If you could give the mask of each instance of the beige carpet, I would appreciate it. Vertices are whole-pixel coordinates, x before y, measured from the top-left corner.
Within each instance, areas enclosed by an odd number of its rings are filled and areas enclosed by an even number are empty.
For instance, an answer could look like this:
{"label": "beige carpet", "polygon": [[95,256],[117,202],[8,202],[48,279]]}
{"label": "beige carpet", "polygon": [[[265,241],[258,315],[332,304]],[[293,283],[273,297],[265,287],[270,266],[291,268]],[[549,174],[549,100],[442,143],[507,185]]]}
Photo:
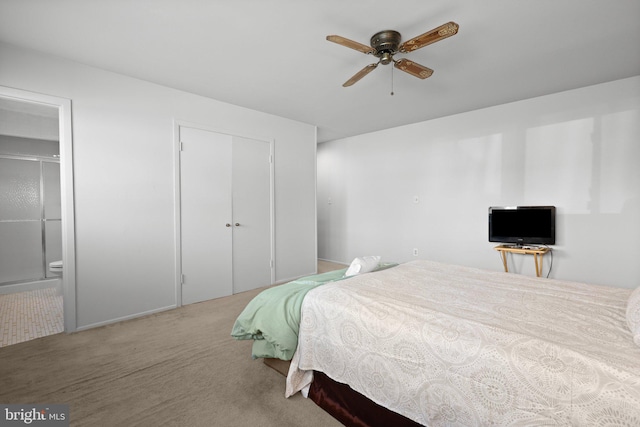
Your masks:
{"label": "beige carpet", "polygon": [[196,304],[137,319],[73,334],[59,334],[0,348],[0,403],[65,403],[70,405],[71,426],[241,426],[338,426],[342,425],[310,401],[298,395],[284,399],[284,378],[259,360],[251,360],[249,341],[234,341],[229,335],[235,318],[258,290]]}

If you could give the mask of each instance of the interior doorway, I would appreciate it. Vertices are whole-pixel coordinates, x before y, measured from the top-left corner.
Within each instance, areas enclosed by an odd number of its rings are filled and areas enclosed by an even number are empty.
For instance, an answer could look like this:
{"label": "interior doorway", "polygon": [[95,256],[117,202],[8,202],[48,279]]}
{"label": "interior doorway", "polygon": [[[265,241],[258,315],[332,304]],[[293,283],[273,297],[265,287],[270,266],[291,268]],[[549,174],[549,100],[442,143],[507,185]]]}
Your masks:
{"label": "interior doorway", "polygon": [[[15,326],[19,324],[20,332],[35,337],[63,331],[72,332],[76,330],[75,283],[75,257],[72,138],[71,127],[71,101],[66,99],[0,86],[0,159],[3,163],[3,180],[0,197],[16,199],[9,203],[2,203],[5,208],[0,216],[2,231],[7,238],[13,236],[16,243],[1,249],[6,257],[18,260],[8,268],[3,269],[4,277],[0,286],[0,297],[4,297],[4,302],[18,308],[18,312],[26,318],[14,319]],[[56,329],[48,317],[57,310],[62,310],[62,327]],[[41,325],[42,332],[34,332],[35,325],[25,321],[29,317]],[[7,302],[9,295],[13,302]]]}

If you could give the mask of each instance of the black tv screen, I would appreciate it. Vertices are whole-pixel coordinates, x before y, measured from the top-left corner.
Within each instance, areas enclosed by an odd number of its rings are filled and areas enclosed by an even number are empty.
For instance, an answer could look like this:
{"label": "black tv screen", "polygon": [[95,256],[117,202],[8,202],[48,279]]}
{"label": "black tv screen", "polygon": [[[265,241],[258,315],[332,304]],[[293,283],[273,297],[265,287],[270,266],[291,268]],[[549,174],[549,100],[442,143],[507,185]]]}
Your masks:
{"label": "black tv screen", "polygon": [[510,243],[519,245],[536,244],[542,244],[551,245],[555,244],[555,206],[518,206],[516,207],[489,207],[489,241],[493,242]]}

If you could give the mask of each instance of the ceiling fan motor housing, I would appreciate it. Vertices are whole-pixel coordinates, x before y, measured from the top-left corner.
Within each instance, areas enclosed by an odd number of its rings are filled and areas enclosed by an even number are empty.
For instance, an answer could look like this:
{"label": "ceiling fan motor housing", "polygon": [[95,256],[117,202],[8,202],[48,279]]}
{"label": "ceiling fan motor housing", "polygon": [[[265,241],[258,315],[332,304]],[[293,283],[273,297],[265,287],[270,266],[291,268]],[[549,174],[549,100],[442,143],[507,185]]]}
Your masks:
{"label": "ceiling fan motor housing", "polygon": [[371,47],[375,50],[374,55],[377,57],[381,58],[381,63],[386,65],[392,61],[392,55],[398,52],[401,40],[401,35],[399,32],[392,30],[384,30],[373,35],[370,40]]}

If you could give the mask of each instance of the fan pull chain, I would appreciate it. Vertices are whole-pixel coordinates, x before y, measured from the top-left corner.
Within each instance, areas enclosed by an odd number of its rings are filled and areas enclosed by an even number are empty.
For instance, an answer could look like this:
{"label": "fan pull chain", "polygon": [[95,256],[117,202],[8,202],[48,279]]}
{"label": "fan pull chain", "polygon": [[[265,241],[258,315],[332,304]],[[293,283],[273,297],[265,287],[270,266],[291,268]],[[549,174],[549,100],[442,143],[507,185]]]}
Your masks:
{"label": "fan pull chain", "polygon": [[393,70],[394,68],[392,64],[391,69],[391,91],[390,95],[392,96],[394,95],[394,91],[393,89],[394,85],[393,74]]}

